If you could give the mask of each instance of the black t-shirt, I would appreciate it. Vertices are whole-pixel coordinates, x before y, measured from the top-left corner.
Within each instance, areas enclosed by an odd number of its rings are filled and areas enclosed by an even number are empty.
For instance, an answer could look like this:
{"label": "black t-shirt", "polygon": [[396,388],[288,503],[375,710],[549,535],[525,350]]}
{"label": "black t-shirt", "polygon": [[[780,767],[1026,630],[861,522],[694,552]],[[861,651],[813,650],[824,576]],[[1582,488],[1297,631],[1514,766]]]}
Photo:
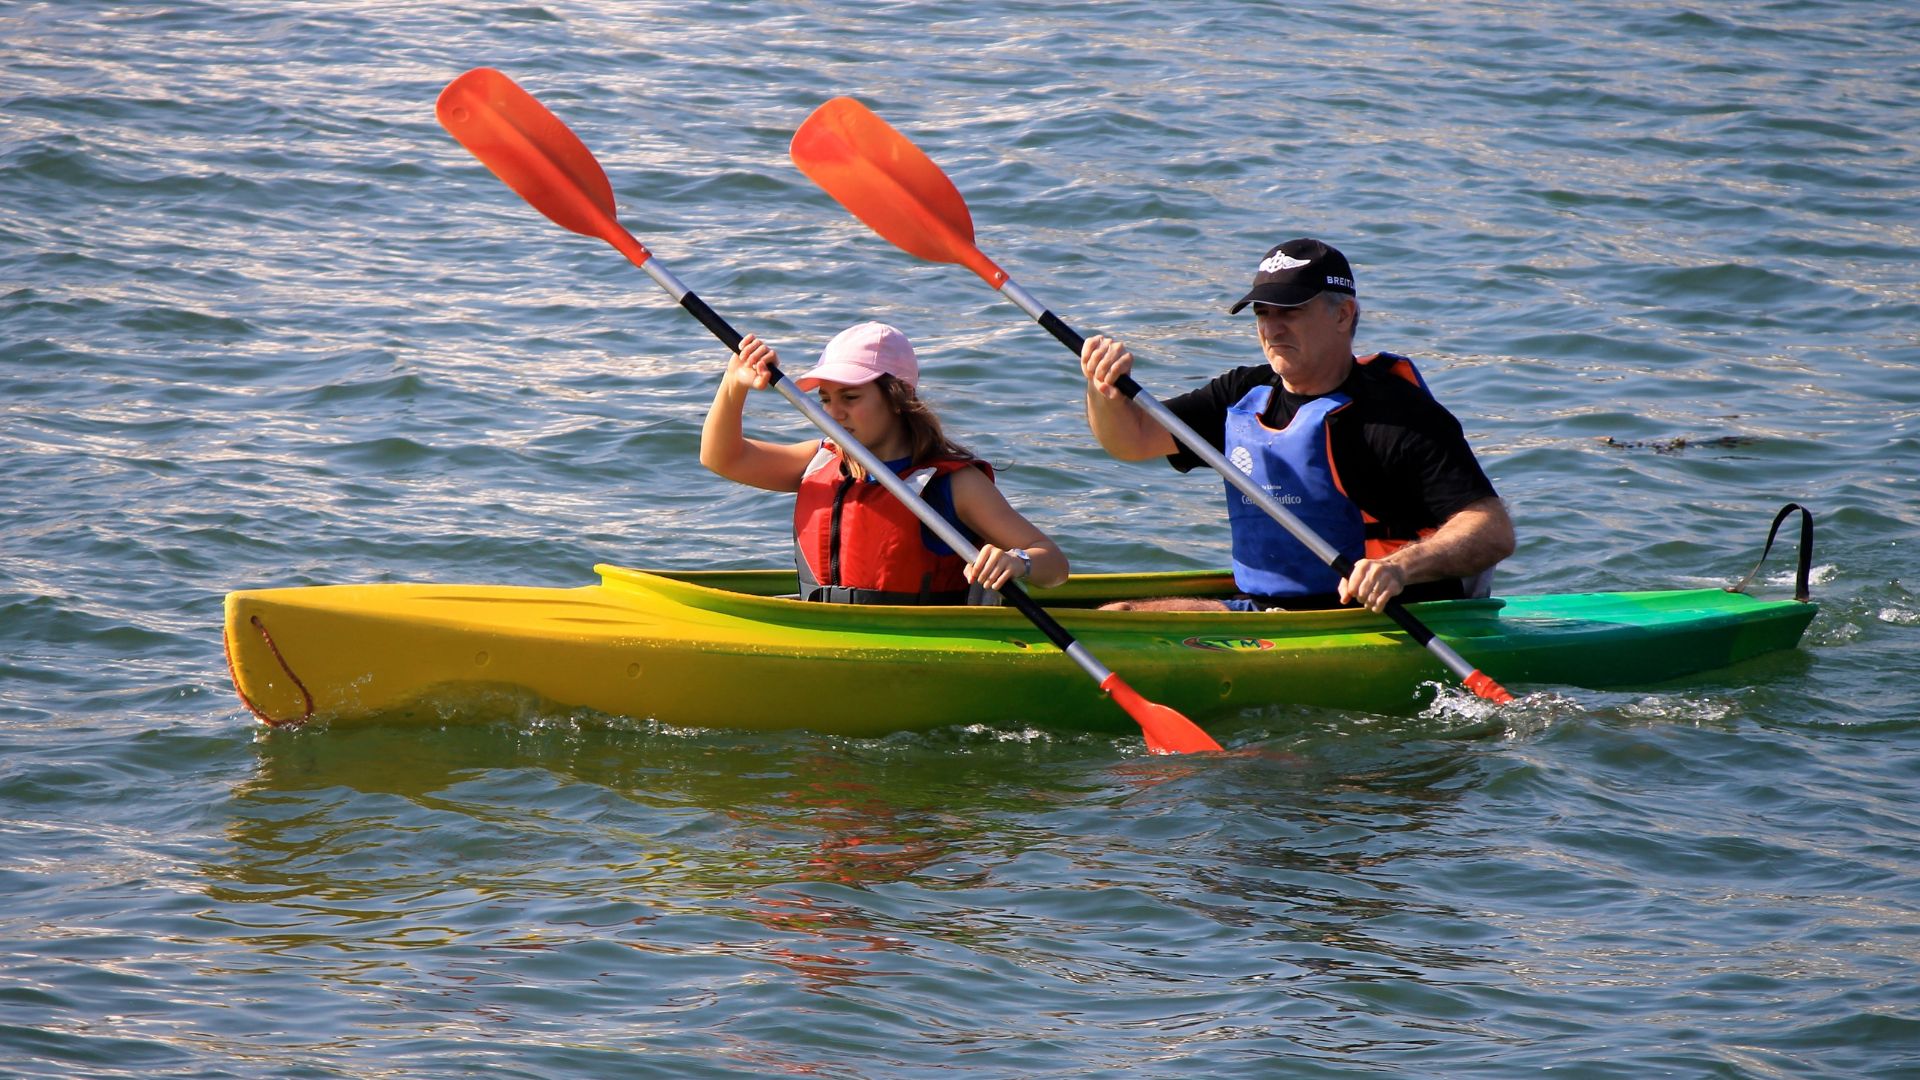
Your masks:
{"label": "black t-shirt", "polygon": [[[1497,494],[1472,453],[1458,421],[1433,398],[1406,380],[1373,366],[1359,364],[1338,389],[1354,402],[1329,419],[1331,451],[1345,490],[1360,507],[1387,526],[1390,535],[1412,537],[1419,529],[1434,528],[1464,507]],[[1223,453],[1226,411],[1257,386],[1270,385],[1275,389],[1262,419],[1269,427],[1284,428],[1299,408],[1314,397],[1288,393],[1271,367],[1263,364],[1231,370],[1198,389],[1165,401],[1167,408]],[[1167,460],[1184,473],[1205,463],[1182,445]]]}

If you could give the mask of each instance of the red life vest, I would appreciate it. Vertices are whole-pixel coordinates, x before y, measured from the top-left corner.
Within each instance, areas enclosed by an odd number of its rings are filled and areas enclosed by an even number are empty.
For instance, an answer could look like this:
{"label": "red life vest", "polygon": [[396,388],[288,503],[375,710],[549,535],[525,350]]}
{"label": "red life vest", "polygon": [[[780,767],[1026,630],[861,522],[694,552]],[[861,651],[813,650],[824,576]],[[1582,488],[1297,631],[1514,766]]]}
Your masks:
{"label": "red life vest", "polygon": [[[964,579],[965,561],[956,554],[928,546],[937,542],[908,508],[875,480],[855,481],[837,447],[824,443],[804,471],[795,502],[794,529],[800,598],[817,601],[878,604],[966,604],[980,593]],[[987,462],[972,459],[939,458],[899,474],[910,488],[922,493],[932,481],[968,467],[978,467],[991,479],[994,471]],[[971,532],[954,519],[953,525],[972,539]]]}

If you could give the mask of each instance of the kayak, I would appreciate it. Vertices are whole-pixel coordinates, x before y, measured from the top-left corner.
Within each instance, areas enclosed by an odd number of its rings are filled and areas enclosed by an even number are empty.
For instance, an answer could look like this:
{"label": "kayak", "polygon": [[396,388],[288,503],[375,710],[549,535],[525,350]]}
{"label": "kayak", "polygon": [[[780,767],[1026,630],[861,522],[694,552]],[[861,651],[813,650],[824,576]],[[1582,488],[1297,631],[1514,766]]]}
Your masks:
{"label": "kayak", "polygon": [[[1097,730],[1127,726],[1127,717],[1025,618],[1009,608],[858,606],[801,602],[793,570],[650,571],[600,565],[598,584],[570,588],[418,584],[334,585],[236,591],[225,598],[225,645],[240,700],[266,724],[460,721],[588,712],[693,728],[804,729],[853,737],[990,721]],[[1084,575],[1035,596],[1084,646],[1143,695],[1200,720],[1278,704],[1411,715],[1454,681],[1438,660],[1387,618],[1359,609],[1262,613],[1101,611],[1104,601],[1149,596],[1232,594],[1230,574],[1195,572]],[[1804,599],[1763,600],[1739,591],[1709,589],[1512,596],[1408,605],[1434,633],[1502,684],[1612,688],[1644,686],[1699,674],[1797,646],[1817,607]]]}

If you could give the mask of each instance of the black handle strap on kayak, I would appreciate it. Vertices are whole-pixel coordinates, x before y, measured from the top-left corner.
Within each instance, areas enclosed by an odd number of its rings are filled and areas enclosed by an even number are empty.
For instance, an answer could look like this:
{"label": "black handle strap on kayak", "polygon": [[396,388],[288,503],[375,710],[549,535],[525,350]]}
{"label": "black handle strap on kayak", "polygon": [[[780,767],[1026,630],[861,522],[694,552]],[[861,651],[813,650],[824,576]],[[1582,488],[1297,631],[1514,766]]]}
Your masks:
{"label": "black handle strap on kayak", "polygon": [[1736,584],[1727,588],[1728,592],[1743,592],[1764,566],[1779,529],[1789,515],[1797,511],[1801,515],[1795,599],[1804,603],[1810,600],[1809,576],[1812,556],[1813,526],[1811,514],[1807,509],[1796,503],[1788,503],[1781,508],[1773,520],[1760,560],[1752,570]]}

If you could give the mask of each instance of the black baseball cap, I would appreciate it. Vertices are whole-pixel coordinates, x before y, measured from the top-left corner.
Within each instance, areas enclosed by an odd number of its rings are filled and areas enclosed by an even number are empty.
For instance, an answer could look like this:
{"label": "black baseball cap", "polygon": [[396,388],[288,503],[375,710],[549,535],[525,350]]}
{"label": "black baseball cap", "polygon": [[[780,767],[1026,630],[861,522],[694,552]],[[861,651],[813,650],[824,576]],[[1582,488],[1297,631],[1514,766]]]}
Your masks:
{"label": "black baseball cap", "polygon": [[1270,248],[1259,264],[1250,291],[1229,309],[1230,314],[1237,313],[1249,304],[1256,303],[1280,307],[1297,307],[1325,290],[1357,295],[1352,271],[1347,259],[1340,251],[1315,238],[1296,238]]}

